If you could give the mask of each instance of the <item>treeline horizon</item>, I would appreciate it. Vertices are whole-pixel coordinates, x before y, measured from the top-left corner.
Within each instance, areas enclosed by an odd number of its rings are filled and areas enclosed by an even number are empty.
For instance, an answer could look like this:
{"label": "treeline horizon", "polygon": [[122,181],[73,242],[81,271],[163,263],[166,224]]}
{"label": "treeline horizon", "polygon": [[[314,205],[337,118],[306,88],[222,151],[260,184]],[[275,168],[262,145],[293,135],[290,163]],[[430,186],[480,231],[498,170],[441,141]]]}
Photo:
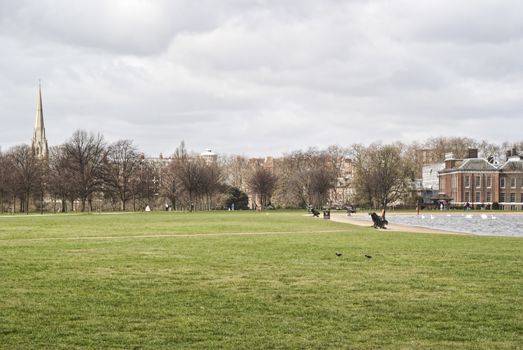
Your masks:
{"label": "treeline horizon", "polygon": [[[480,158],[486,158],[493,156],[502,159],[506,156],[506,151],[516,148],[518,151],[523,150],[523,139],[518,141],[513,141],[492,142],[482,139],[480,140],[468,137],[454,136],[449,137],[445,136],[435,136],[423,141],[416,140],[410,142],[406,142],[398,140],[389,142],[385,142],[378,140],[365,144],[360,142],[348,143],[348,146],[340,146],[337,144],[327,146],[326,149],[332,146],[344,148],[350,148],[355,146],[364,147],[375,145],[389,144],[400,145],[409,149],[424,150],[434,150],[435,153],[443,157],[445,152],[449,152],[466,157],[468,148],[478,149]],[[250,158],[272,157],[277,158],[285,157],[287,155],[296,152],[305,151],[302,149],[286,151],[280,152],[280,156],[268,154],[262,155],[249,155],[232,152],[217,152],[216,154],[223,156],[240,156]],[[161,151],[157,155],[149,154],[140,150],[139,146],[136,146],[141,155],[147,158],[156,158],[160,155],[169,158],[173,155],[176,149],[171,153],[165,154]],[[20,143],[7,148],[7,151],[0,145],[0,154],[8,151],[17,146],[29,144],[25,143]],[[105,139],[103,133],[90,131],[86,130],[82,130],[92,135],[101,136]],[[321,147],[316,146],[306,147],[306,150],[321,150]],[[197,155],[199,151],[189,150],[191,155]],[[51,146],[48,148],[58,147],[64,144]],[[186,142],[183,139],[179,142]]]}
{"label": "treeline horizon", "polygon": [[291,151],[275,158],[268,164],[261,158],[230,154],[220,154],[216,162],[210,162],[187,150],[183,141],[164,161],[146,157],[131,140],[123,139],[109,144],[102,134],[78,130],[62,144],[50,147],[48,159],[39,159],[28,144],[15,145],[4,152],[0,150],[0,211],[20,212],[39,211],[65,212],[69,211],[142,210],[147,206],[163,210],[205,210],[234,208],[238,209],[295,208],[354,205],[385,207],[395,202],[414,203],[418,200],[412,188],[412,182],[421,176],[421,169],[424,164],[443,161],[446,153],[452,152],[456,158],[466,158],[470,148],[478,149],[479,157],[493,157],[502,161],[508,149],[523,149],[523,142],[496,144],[464,137],[434,137],[422,143],[374,143],[369,145],[353,144],[347,147],[332,145],[324,149],[313,148]]}

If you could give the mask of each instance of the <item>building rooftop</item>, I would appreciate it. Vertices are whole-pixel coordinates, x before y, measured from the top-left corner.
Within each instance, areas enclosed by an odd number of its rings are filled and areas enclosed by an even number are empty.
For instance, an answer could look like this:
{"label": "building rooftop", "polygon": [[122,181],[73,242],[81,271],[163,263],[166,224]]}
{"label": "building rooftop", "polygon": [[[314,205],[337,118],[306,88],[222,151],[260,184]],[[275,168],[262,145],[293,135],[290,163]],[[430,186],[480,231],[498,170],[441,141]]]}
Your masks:
{"label": "building rooftop", "polygon": [[199,154],[201,155],[199,156],[206,157],[213,157],[218,155],[211,150],[212,149],[208,149],[203,152]]}
{"label": "building rooftop", "polygon": [[484,171],[493,170],[497,170],[497,167],[491,163],[489,163],[486,159],[478,158],[468,158],[470,159],[465,159],[461,165],[457,167],[457,169],[462,170],[479,170]]}
{"label": "building rooftop", "polygon": [[505,171],[523,171],[523,161],[519,156],[515,156],[510,158],[507,161],[499,167],[500,170]]}

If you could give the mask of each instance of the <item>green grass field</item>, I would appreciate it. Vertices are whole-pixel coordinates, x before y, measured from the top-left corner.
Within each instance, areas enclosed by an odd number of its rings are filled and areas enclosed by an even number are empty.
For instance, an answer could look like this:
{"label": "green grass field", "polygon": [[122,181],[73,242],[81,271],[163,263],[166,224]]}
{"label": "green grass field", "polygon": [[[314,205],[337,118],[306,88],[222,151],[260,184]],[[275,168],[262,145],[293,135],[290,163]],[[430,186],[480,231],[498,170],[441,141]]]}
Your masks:
{"label": "green grass field", "polygon": [[0,219],[0,349],[324,349],[335,348],[360,349],[520,349],[523,343],[523,240],[515,238],[387,232],[311,218],[302,212],[270,212],[265,213],[241,212],[185,213],[144,213],[108,215],[7,216]]}

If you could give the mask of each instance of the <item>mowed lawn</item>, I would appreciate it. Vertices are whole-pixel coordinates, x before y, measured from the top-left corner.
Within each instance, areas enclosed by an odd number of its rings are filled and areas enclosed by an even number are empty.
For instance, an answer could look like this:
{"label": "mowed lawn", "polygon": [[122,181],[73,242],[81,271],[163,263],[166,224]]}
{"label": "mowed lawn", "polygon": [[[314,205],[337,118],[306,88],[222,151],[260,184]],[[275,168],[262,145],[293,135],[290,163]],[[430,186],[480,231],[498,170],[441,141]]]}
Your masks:
{"label": "mowed lawn", "polygon": [[113,215],[0,216],[0,349],[325,349],[334,348],[361,349],[520,349],[523,342],[523,240],[515,238],[388,232],[312,218],[301,212],[268,212],[154,213],[136,213]]}

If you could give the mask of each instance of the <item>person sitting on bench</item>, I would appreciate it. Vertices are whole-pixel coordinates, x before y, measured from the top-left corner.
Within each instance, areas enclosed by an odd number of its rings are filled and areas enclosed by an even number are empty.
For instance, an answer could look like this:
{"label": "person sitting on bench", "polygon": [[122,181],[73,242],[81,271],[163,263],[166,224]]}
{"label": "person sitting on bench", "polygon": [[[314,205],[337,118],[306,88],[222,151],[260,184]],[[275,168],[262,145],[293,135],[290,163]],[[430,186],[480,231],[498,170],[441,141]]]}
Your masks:
{"label": "person sitting on bench", "polygon": [[386,227],[385,227],[388,223],[388,221],[379,216],[374,212],[368,214],[371,216],[373,223],[373,227],[375,228],[379,228],[386,229]]}

